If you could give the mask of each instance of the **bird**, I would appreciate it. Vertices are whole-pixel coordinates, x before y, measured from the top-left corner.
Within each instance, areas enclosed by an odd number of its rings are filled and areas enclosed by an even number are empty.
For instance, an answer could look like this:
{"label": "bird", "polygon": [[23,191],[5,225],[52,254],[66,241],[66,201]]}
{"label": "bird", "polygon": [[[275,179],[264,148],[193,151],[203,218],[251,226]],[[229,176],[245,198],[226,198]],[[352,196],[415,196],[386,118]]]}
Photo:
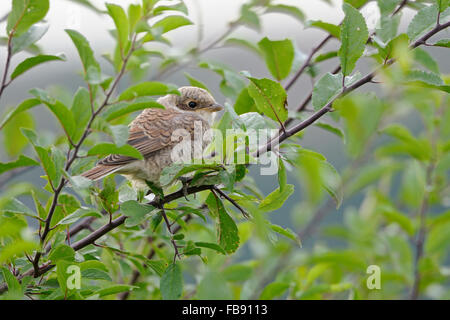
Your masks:
{"label": "bird", "polygon": [[[186,150],[181,143],[185,143],[186,133],[194,144],[200,142],[202,150],[211,142],[211,138],[196,137],[196,125],[200,125],[202,136],[212,126],[216,114],[224,108],[215,101],[214,97],[206,90],[198,87],[186,86],[178,89],[180,95],[174,94],[169,94],[158,99],[157,102],[163,105],[166,109],[154,108],[146,108],[129,124],[129,135],[127,143],[137,149],[143,156],[142,160],[128,156],[113,154],[107,156],[101,160],[91,169],[80,175],[86,178],[96,181],[114,173],[122,175],[131,182],[132,187],[137,190],[148,188],[148,182],[161,188],[160,177],[162,170],[175,162],[174,156],[180,155],[180,151]],[[192,143],[191,149],[195,148]],[[184,132],[184,136],[179,134]]]}

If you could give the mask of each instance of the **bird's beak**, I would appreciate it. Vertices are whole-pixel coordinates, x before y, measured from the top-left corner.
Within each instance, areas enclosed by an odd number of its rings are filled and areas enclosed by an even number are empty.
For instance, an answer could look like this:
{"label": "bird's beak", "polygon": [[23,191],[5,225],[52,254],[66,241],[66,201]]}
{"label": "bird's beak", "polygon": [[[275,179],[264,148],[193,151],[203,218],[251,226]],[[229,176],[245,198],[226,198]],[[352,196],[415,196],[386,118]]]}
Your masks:
{"label": "bird's beak", "polygon": [[216,112],[220,111],[224,109],[220,104],[215,103],[213,104],[209,106],[208,105],[208,110],[212,112]]}

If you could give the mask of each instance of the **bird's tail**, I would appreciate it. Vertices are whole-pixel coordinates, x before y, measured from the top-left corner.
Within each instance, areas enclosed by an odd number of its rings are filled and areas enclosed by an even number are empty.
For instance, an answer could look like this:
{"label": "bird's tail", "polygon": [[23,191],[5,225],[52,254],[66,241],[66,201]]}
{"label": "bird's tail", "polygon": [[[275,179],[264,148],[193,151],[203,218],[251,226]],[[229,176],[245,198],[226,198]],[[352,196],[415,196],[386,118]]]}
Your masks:
{"label": "bird's tail", "polygon": [[114,166],[98,165],[93,168],[81,174],[81,176],[82,176],[95,181],[115,172],[122,168],[122,166]]}

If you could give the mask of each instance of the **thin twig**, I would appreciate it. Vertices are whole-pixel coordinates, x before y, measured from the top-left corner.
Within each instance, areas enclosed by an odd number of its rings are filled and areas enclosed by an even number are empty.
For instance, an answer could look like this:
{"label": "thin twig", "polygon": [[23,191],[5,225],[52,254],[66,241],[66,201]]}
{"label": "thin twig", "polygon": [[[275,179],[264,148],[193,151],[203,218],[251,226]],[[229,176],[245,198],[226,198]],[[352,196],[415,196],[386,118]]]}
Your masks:
{"label": "thin twig", "polygon": [[[79,141],[75,146],[71,157],[68,158],[65,166],[65,170],[68,171],[76,158],[77,158],[78,153],[81,146],[88,136],[90,132],[90,129],[95,119],[108,104],[111,96],[125,72],[127,63],[135,49],[135,45],[137,37],[136,33],[133,38],[131,47],[122,64],[122,67],[119,73],[116,77],[112,85],[109,89],[103,102],[96,112],[92,113],[89,121],[82,136]],[[58,203],[58,198],[64,187],[67,181],[65,177],[62,177],[56,190],[52,184],[52,186],[54,193],[52,202],[42,234],[40,234],[40,243],[43,245],[47,236],[50,231],[51,221]],[[35,256],[33,265],[35,272],[34,276],[38,277],[38,271],[39,261],[42,255],[42,252],[37,252]]]}
{"label": "thin twig", "polygon": [[[122,224],[126,221],[126,216],[120,216],[120,217],[105,225],[90,234],[72,245],[73,250],[79,250],[90,244],[94,243],[96,240]],[[318,119],[331,110],[332,101],[316,112],[307,119],[301,123],[289,130],[279,136],[278,143],[279,143],[285,140],[290,136],[302,130],[312,124]],[[427,40],[440,31],[445,29],[450,26],[450,22],[442,25],[438,25],[427,33],[413,44],[410,48],[415,48],[425,43]],[[376,70],[366,76],[347,88],[341,95],[350,92],[371,81],[375,75],[377,70]],[[36,268],[23,274],[20,278],[26,275],[30,275],[34,274],[36,276],[42,275],[54,267],[50,262],[46,264]],[[186,191],[189,195],[195,193],[205,190],[211,190],[212,186],[210,185],[189,187]],[[184,196],[183,189],[171,194],[164,198],[164,203],[170,202]],[[274,147],[270,141],[262,151],[258,150],[257,155],[259,155],[270,150]],[[4,284],[0,286],[0,293],[6,291],[8,287]],[[393,59],[386,67],[395,62]],[[151,202],[150,204],[156,205],[156,203]],[[39,251],[36,255],[40,255]]]}
{"label": "thin twig", "polygon": [[[415,247],[416,251],[414,259],[414,282],[411,290],[410,297],[411,300],[417,300],[419,296],[420,289],[421,275],[419,268],[419,263],[424,253],[424,246],[426,234],[426,219],[429,203],[429,191],[425,190],[425,193],[421,205],[419,213],[419,231],[415,243]],[[426,180],[426,190],[431,184],[432,175],[434,168],[434,163],[429,163],[431,164],[427,167]]]}
{"label": "thin twig", "polygon": [[224,192],[219,188],[217,186],[213,186],[212,189],[218,193],[224,198],[227,200],[241,212],[246,219],[250,219],[250,217],[249,215],[244,208],[241,207],[235,200],[230,197]]}
{"label": "thin twig", "polygon": [[6,58],[5,67],[2,78],[2,81],[0,87],[0,99],[5,89],[11,82],[12,81],[7,82],[7,77],[9,69],[12,56],[12,39],[14,35],[14,34],[13,30],[8,36],[7,47],[7,54]]}

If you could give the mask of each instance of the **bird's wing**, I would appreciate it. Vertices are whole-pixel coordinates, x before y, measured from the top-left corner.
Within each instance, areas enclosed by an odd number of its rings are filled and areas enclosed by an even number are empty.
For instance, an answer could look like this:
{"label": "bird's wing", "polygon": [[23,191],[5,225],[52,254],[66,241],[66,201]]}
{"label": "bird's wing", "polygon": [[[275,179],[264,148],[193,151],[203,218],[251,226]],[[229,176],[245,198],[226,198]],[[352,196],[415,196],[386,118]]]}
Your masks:
{"label": "bird's wing", "polygon": [[[175,130],[180,129],[186,129],[190,134],[192,140],[194,132],[194,125],[196,121],[202,121],[203,130],[210,126],[205,120],[195,113],[184,113],[171,110],[157,109],[148,109],[137,117],[130,126],[129,137],[127,143],[135,148],[142,154],[144,158],[148,158],[155,152],[169,146],[174,145],[180,141],[172,141],[172,135]],[[120,155],[112,154],[101,160],[98,164],[103,165],[114,166],[127,164],[136,160],[136,158]]]}

